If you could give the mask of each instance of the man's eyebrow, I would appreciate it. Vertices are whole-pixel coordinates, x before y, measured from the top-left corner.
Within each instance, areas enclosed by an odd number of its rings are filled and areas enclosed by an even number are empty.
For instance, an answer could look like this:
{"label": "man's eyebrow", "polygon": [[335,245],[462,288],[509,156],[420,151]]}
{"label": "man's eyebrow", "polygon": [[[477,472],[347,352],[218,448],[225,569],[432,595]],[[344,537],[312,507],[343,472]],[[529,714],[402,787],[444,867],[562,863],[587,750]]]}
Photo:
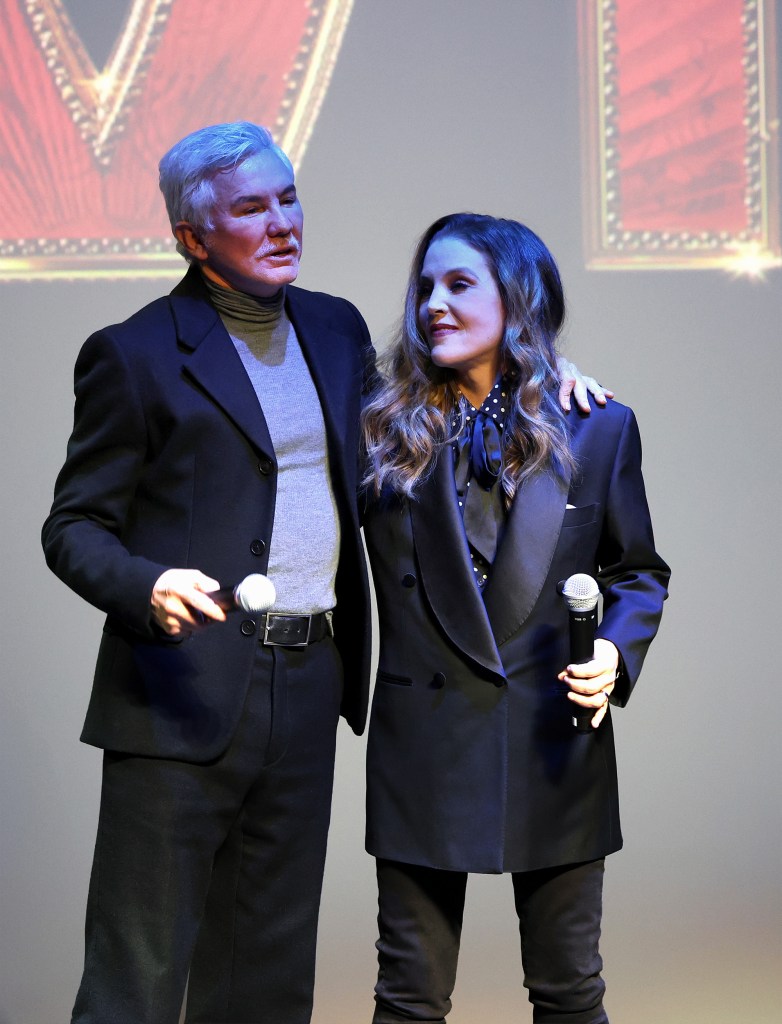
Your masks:
{"label": "man's eyebrow", "polygon": [[237,205],[254,202],[257,203],[264,201],[264,197],[257,194],[240,194],[231,198],[231,205]]}
{"label": "man's eyebrow", "polygon": [[[231,205],[240,205],[246,203],[263,203],[267,201],[269,195],[262,195],[255,193],[250,194],[241,194],[231,198]],[[296,194],[296,189],[295,185],[289,185],[279,191],[277,195],[281,196],[291,194]]]}

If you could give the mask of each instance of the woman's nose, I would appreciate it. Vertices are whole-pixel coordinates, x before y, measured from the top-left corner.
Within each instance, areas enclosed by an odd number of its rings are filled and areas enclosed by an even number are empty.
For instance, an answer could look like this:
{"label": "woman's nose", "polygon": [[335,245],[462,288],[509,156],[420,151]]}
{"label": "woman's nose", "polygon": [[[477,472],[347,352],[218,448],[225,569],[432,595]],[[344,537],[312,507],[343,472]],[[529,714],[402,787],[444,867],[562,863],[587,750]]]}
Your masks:
{"label": "woman's nose", "polygon": [[441,287],[434,286],[428,298],[427,308],[430,313],[441,312],[446,308],[445,296],[444,291]]}

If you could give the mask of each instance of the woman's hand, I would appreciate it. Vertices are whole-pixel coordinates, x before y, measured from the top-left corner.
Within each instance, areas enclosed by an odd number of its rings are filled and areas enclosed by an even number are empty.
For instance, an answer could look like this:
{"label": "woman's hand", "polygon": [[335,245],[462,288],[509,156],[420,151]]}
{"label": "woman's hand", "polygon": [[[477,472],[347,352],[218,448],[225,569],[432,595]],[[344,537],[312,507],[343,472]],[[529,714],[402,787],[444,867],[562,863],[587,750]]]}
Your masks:
{"label": "woman's hand", "polygon": [[619,661],[619,652],[613,643],[605,639],[595,639],[593,661],[569,665],[559,674],[558,679],[571,687],[568,699],[584,708],[595,708],[596,712],[591,721],[592,728],[597,728],[607,713],[609,695],[614,689]]}
{"label": "woman's hand", "polygon": [[561,382],[559,392],[559,400],[563,410],[569,411],[571,407],[570,395],[572,394],[580,410],[586,413],[590,412],[588,393],[592,393],[598,405],[605,405],[607,400],[614,397],[613,391],[604,388],[592,377],[582,375],[577,366],[560,354],[557,358],[557,372]]}

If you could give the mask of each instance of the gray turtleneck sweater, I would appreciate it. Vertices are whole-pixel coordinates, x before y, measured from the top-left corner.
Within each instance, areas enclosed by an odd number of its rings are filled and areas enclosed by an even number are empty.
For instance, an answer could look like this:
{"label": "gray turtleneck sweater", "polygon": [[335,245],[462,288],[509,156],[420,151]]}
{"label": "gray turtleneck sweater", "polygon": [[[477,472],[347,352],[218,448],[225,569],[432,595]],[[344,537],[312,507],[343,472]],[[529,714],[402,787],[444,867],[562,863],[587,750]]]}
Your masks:
{"label": "gray turtleneck sweater", "polygon": [[284,311],[284,288],[273,299],[264,299],[220,287],[204,276],[208,292],[240,357],[259,400],[271,437],[278,468],[277,490],[273,530],[269,543],[268,574],[278,594],[273,610],[300,614],[330,610],[335,604],[335,582],[340,540],[338,513],[330,477],[326,433],[319,399],[295,332]]}

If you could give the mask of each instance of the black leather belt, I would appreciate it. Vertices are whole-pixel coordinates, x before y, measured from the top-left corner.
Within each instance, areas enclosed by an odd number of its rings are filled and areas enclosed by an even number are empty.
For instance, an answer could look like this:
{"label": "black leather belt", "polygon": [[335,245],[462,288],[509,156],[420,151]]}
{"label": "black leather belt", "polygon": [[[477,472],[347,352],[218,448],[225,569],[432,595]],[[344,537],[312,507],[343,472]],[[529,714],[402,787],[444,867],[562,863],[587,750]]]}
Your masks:
{"label": "black leather belt", "polygon": [[259,639],[262,644],[269,646],[302,647],[321,640],[326,636],[333,636],[332,610],[309,615],[292,615],[270,612],[261,615],[259,621],[260,634]]}

